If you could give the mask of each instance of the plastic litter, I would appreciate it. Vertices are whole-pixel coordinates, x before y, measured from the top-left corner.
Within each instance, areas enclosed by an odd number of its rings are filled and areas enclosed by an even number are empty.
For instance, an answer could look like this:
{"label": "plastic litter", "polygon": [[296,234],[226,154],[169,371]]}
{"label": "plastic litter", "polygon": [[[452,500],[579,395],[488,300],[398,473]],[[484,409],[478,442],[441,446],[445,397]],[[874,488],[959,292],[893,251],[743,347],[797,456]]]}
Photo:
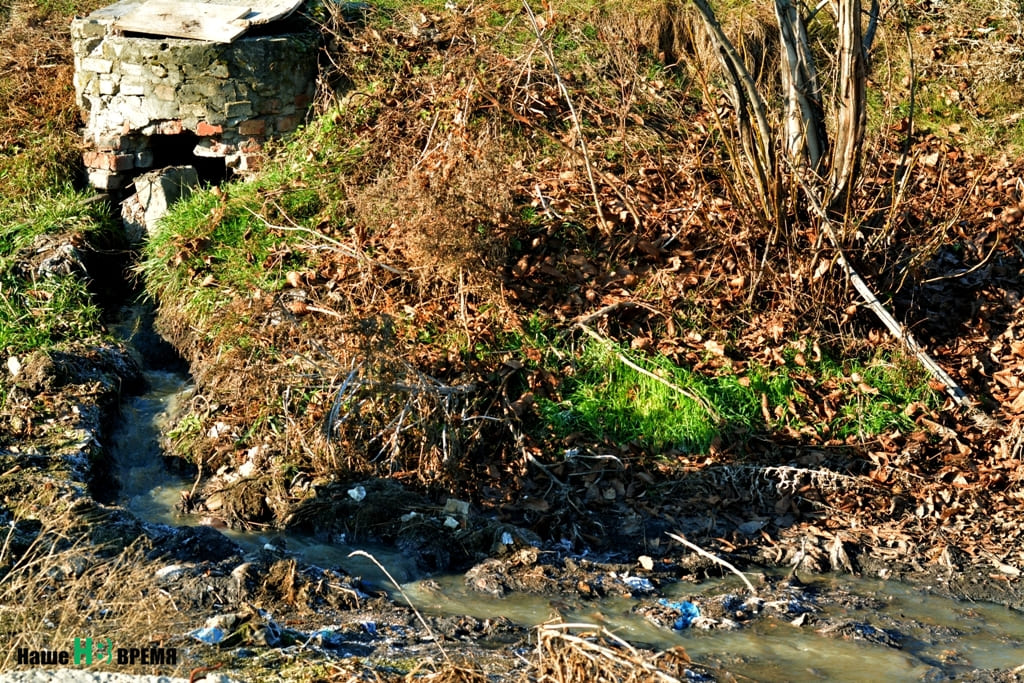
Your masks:
{"label": "plastic litter", "polygon": [[652,582],[647,578],[631,576],[627,576],[622,579],[624,584],[633,592],[646,594],[654,592],[655,588]]}
{"label": "plastic litter", "polygon": [[658,601],[658,604],[675,610],[680,613],[673,626],[674,630],[683,630],[692,625],[694,621],[700,617],[700,611],[698,606],[688,601],[672,602],[663,598]]}
{"label": "plastic litter", "polygon": [[310,633],[307,642],[312,642],[325,647],[334,648],[338,647],[343,641],[343,633],[333,627],[323,627]]}
{"label": "plastic litter", "polygon": [[210,644],[217,644],[221,642],[225,636],[225,632],[221,629],[217,627],[202,627],[189,633],[190,636],[202,642]]}

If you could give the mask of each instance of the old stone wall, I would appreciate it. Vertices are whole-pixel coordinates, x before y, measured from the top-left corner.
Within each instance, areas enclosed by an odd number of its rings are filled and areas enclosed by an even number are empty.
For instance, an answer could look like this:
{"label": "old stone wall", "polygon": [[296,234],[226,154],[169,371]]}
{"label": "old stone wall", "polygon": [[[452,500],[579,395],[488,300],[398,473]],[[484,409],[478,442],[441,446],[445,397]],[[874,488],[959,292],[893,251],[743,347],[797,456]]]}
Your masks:
{"label": "old stone wall", "polygon": [[245,36],[229,44],[197,40],[122,36],[111,30],[117,5],[72,22],[76,98],[86,120],[84,161],[92,184],[99,189],[116,189],[128,183],[133,175],[154,165],[151,136],[194,133],[193,155],[223,157],[227,166],[244,172],[257,165],[262,144],[268,137],[288,133],[299,125],[313,96],[317,69],[318,34],[310,28],[279,35]]}

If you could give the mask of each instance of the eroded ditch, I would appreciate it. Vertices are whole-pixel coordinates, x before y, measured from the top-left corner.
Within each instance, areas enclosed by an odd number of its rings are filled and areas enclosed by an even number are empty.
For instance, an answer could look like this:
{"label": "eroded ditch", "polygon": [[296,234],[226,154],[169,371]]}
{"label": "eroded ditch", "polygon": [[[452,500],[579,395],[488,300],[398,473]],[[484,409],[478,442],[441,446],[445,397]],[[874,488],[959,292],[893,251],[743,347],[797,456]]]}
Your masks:
{"label": "eroded ditch", "polygon": [[[929,588],[848,576],[796,576],[778,571],[751,571],[759,596],[751,599],[736,577],[687,582],[692,569],[664,560],[648,571],[632,563],[622,563],[632,549],[624,548],[621,557],[571,557],[563,552],[530,546],[481,562],[466,572],[427,576],[417,558],[405,550],[380,546],[348,545],[337,539],[274,531],[257,532],[220,529],[251,557],[268,553],[297,559],[299,563],[358,577],[353,585],[385,590],[399,603],[398,592],[366,558],[349,556],[354,549],[367,550],[391,571],[417,608],[439,620],[468,617],[486,624],[498,617],[505,623],[531,627],[554,619],[599,625],[628,641],[661,649],[683,646],[692,658],[712,668],[760,680],[813,680],[854,681],[880,678],[890,680],[1014,680],[1024,664],[1024,619],[1018,611],[992,604],[959,602],[934,594]],[[170,425],[168,417],[190,400],[192,388],[182,366],[146,369],[150,390],[125,402],[111,449],[119,485],[118,502],[144,522],[188,526],[212,522],[199,515],[184,515],[176,509],[183,491],[193,490],[194,479],[167,469],[158,442]],[[374,506],[374,492],[354,484],[347,492],[359,505]],[[694,605],[700,616],[684,629],[677,629],[682,605]],[[506,629],[499,642],[525,641],[524,633]],[[145,322],[144,315],[131,324],[137,332]],[[493,634],[476,634],[481,643]]]}

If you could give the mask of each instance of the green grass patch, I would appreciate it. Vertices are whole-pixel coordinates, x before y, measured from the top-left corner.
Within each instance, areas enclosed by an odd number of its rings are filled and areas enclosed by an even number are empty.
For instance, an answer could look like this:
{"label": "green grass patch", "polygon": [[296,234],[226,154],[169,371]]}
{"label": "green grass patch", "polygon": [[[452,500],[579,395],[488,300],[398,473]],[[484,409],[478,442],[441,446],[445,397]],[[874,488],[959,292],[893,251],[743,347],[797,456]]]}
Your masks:
{"label": "green grass patch", "polygon": [[81,273],[45,276],[39,274],[32,249],[39,238],[47,234],[60,235],[58,243],[110,241],[114,227],[106,204],[87,201],[88,197],[69,188],[58,191],[38,193],[20,202],[8,201],[0,209],[0,351],[6,355],[18,354],[93,337],[102,333],[100,313]]}
{"label": "green grass patch", "polygon": [[201,189],[173,206],[145,247],[141,267],[149,294],[165,301],[178,301],[189,322],[213,335],[233,321],[224,315],[224,306],[238,298],[263,292],[274,293],[285,287],[285,273],[306,266],[308,250],[292,249],[298,241],[316,240],[315,233],[322,229],[332,230],[343,223],[345,194],[338,179],[359,161],[359,146],[335,145],[340,134],[328,115],[300,131],[287,142],[279,143],[271,152],[263,172],[254,181],[228,183],[217,189]]}
{"label": "green grass patch", "polygon": [[[142,267],[149,291],[160,298],[184,301],[184,309],[199,326],[220,312],[223,306],[239,296],[260,291],[273,292],[282,288],[285,272],[301,260],[287,245],[296,239],[295,233],[275,229],[260,217],[260,204],[254,188],[239,184],[229,186],[223,194],[206,191],[195,192],[186,200],[178,203],[165,218],[158,233],[147,243]],[[298,196],[295,202],[305,205],[309,198]]]}
{"label": "green grass patch", "polygon": [[[886,352],[865,361],[838,362],[827,359],[799,366],[792,362],[774,370],[752,363],[741,375],[724,370],[710,377],[677,365],[664,356],[644,356],[614,344],[591,341],[581,348],[564,383],[561,402],[538,398],[539,413],[559,438],[578,432],[591,439],[619,444],[635,443],[652,453],[673,449],[691,453],[703,453],[718,438],[741,438],[752,433],[785,427],[841,438],[866,438],[893,430],[910,431],[916,427],[910,414],[918,404],[933,406],[937,400],[922,370],[912,361]],[[808,388],[823,394],[841,390],[842,398],[832,418],[815,415],[805,392]]]}

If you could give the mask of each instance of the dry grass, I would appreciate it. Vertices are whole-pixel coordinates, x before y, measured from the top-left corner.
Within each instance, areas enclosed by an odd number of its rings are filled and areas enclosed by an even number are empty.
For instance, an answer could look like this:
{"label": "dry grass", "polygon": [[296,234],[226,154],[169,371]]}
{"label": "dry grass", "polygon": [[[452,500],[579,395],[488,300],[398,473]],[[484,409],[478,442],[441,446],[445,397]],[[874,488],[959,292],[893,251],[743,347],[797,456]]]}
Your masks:
{"label": "dry grass", "polygon": [[[539,626],[534,633],[536,644],[532,656],[523,656],[509,662],[510,668],[500,674],[500,680],[516,683],[680,683],[691,679],[687,672],[704,674],[723,673],[692,663],[682,646],[658,653],[635,647],[601,627],[589,624],[567,624],[557,623]],[[483,668],[479,662],[450,661],[443,663],[423,663],[409,672],[399,673],[378,669],[370,670],[356,663],[344,662],[334,664],[329,679],[333,683],[353,683],[371,678],[378,683],[412,683],[419,680],[434,683],[483,683],[496,680],[495,672]]]}
{"label": "dry grass", "polygon": [[584,624],[553,624],[538,628],[538,645],[533,665],[534,679],[540,683],[572,683],[586,681],[597,683],[676,683],[687,680],[686,669],[695,669],[684,649],[680,647],[656,654],[633,647],[607,630]]}
{"label": "dry grass", "polygon": [[40,530],[23,549],[17,538],[23,535],[22,525],[9,527],[4,531],[0,548],[0,630],[7,645],[0,670],[14,667],[17,648],[73,651],[75,638],[111,639],[114,647],[159,647],[173,635],[181,634],[187,624],[168,595],[161,591],[141,545],[136,544],[113,556],[104,556],[103,550],[90,543],[90,536],[70,514],[50,522]]}
{"label": "dry grass", "polygon": [[13,0],[0,15],[0,112],[0,170],[0,197],[7,201],[16,201],[41,189],[62,185],[75,178],[68,170],[79,166],[80,140],[76,129],[81,123],[72,85],[73,68],[69,25],[75,12],[86,13],[107,3],[103,0],[87,0],[81,3],[49,3],[30,0]]}

